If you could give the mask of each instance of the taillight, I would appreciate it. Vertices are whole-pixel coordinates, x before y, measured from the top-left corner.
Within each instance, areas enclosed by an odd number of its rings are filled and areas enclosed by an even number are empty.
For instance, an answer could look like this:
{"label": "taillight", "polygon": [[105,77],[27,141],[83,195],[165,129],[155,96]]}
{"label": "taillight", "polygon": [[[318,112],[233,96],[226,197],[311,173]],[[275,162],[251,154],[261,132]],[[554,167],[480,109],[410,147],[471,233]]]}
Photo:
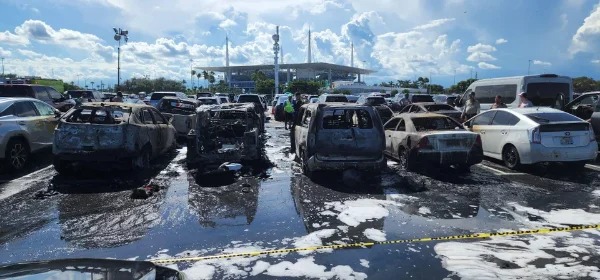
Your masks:
{"label": "taillight", "polygon": [[480,135],[477,135],[476,139],[475,144],[476,145],[480,147],[482,147],[482,141]]}
{"label": "taillight", "polygon": [[417,144],[416,148],[421,149],[432,148],[432,146],[430,144],[428,137],[422,137]]}
{"label": "taillight", "polygon": [[595,133],[591,124],[589,126],[589,141],[592,142],[596,140],[596,138]]}
{"label": "taillight", "polygon": [[541,135],[539,127],[537,127],[533,129],[531,135],[531,143],[535,143],[540,144],[541,142]]}

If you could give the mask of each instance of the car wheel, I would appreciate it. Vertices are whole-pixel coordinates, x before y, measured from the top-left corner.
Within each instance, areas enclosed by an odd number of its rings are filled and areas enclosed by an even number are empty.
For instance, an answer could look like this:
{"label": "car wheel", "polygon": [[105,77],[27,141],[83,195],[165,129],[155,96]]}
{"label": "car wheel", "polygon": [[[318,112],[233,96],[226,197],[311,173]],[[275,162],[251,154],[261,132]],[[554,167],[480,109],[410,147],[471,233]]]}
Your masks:
{"label": "car wheel", "polygon": [[8,143],[6,148],[5,157],[7,164],[8,168],[14,171],[19,171],[26,167],[29,159],[30,153],[29,147],[23,140],[17,139],[11,139]]}
{"label": "car wheel", "polygon": [[62,160],[58,158],[55,157],[53,160],[53,166],[54,168],[59,174],[64,175],[69,175],[73,174],[73,172],[72,163],[68,161]]}
{"label": "car wheel", "polygon": [[133,163],[133,168],[137,170],[141,170],[148,169],[150,166],[150,149],[148,148],[144,148],[140,154],[136,157],[134,158]]}
{"label": "car wheel", "polygon": [[401,146],[399,149],[398,156],[400,167],[405,170],[410,171],[414,169],[414,165],[409,159],[409,154],[407,150],[403,147]]}
{"label": "car wheel", "polygon": [[300,155],[301,159],[301,166],[303,174],[308,177],[311,178],[313,177],[313,172],[311,171],[310,170],[308,166],[308,159],[304,151],[301,151]]}
{"label": "car wheel", "polygon": [[520,159],[517,148],[511,145],[507,145],[503,150],[502,154],[502,158],[506,166],[511,169],[518,169],[520,166]]}

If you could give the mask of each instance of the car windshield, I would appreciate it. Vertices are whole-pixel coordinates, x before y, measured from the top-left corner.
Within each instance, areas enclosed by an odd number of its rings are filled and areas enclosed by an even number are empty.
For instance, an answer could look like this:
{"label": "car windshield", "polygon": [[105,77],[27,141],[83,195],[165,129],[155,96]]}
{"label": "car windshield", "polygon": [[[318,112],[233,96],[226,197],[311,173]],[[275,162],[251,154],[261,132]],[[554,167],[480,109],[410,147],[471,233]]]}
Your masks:
{"label": "car windshield", "polygon": [[333,109],[331,110],[327,110],[323,113],[322,128],[325,129],[349,129],[353,128],[366,129],[373,129],[373,124],[371,116],[369,112],[365,110],[361,109]]}
{"label": "car windshield", "polygon": [[238,99],[238,103],[259,103],[261,102],[259,97],[258,96],[248,95],[240,95]]}
{"label": "car windshield", "polygon": [[452,107],[448,105],[444,104],[435,104],[433,105],[424,105],[424,107],[428,112],[445,111],[449,110],[454,111],[456,110]]}
{"label": "car windshield", "polygon": [[344,96],[327,96],[326,98],[326,102],[348,102],[348,98]]}
{"label": "car windshield", "polygon": [[429,95],[413,95],[412,97],[412,101],[413,103],[426,102],[434,102],[433,97]]}
{"label": "car windshield", "polygon": [[166,96],[171,96],[173,97],[178,96],[174,93],[153,93],[150,99],[153,100],[159,100]]}
{"label": "car windshield", "polygon": [[417,118],[413,118],[412,121],[416,130],[420,132],[425,131],[451,130],[462,129],[462,125],[461,125],[455,121],[448,117],[421,117]]}
{"label": "car windshield", "polygon": [[0,85],[0,97],[30,97],[27,93],[27,87],[23,86],[8,86]]}
{"label": "car windshield", "polygon": [[181,100],[163,100],[158,107],[159,111],[166,113],[177,114],[184,114],[186,115],[195,113],[196,105],[194,102],[185,101]]}
{"label": "car windshield", "polygon": [[83,107],[85,108],[80,108],[70,112],[70,113],[65,116],[65,121],[69,123],[77,123],[100,124],[118,124],[127,121],[129,117],[130,109],[126,109],[118,107]]}
{"label": "car windshield", "polygon": [[219,104],[219,103],[216,99],[212,98],[199,98],[198,100],[199,104],[204,105],[212,105]]}
{"label": "car windshield", "polygon": [[566,113],[556,112],[558,113],[535,113],[525,114],[525,116],[538,123],[542,124],[546,123],[563,122],[581,122],[582,120],[570,114]]}
{"label": "car windshield", "polygon": [[371,105],[380,105],[385,104],[387,103],[385,99],[386,98],[380,97],[368,97],[366,101],[366,104]]}

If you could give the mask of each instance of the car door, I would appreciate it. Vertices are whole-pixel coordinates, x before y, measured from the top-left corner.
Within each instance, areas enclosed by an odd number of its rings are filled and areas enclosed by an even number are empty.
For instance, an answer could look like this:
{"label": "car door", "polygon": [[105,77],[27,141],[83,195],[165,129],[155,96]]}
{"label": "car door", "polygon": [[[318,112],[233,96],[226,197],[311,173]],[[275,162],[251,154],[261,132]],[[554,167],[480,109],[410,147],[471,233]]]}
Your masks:
{"label": "car door", "polygon": [[43,128],[42,127],[41,142],[45,145],[52,145],[54,138],[54,131],[58,123],[60,117],[60,113],[55,109],[49,105],[43,102],[37,101],[32,101],[37,110],[40,116],[39,120],[42,124]]}
{"label": "car door", "polygon": [[493,139],[493,146],[490,147],[492,153],[500,156],[505,143],[512,138],[517,135],[518,132],[514,130],[515,126],[520,120],[520,118],[509,112],[505,111],[498,111],[495,115],[491,125],[487,132],[489,138]]}
{"label": "car door", "polygon": [[300,125],[297,125],[294,132],[295,138],[296,152],[307,149],[307,145],[309,129],[312,119],[313,112],[312,112],[311,108],[307,108],[304,113],[301,120]]}
{"label": "car door", "polygon": [[[141,109],[142,115],[142,121],[144,125],[143,130],[145,130],[149,141],[141,141],[141,144],[144,145],[149,142],[152,147],[152,155],[154,156],[159,155],[162,149],[162,143],[160,133],[160,129],[156,123],[153,116],[152,112],[147,108]],[[139,135],[142,136],[144,135]]]}
{"label": "car door", "polygon": [[397,117],[393,118],[386,123],[384,125],[384,131],[386,142],[386,148],[385,150],[386,154],[391,155],[393,154],[392,140],[392,136],[395,132],[397,126],[401,119],[401,118]]}
{"label": "car door", "polygon": [[166,118],[157,110],[153,108],[149,109],[152,113],[156,124],[159,129],[160,143],[160,149],[161,153],[167,150],[172,144],[174,140],[174,134],[172,130],[171,126]]}
{"label": "car door", "polygon": [[31,101],[18,101],[13,104],[13,113],[17,119],[16,118],[16,122],[22,130],[26,131],[29,137],[28,138],[31,151],[39,149],[45,146],[44,141],[44,134],[46,134],[44,130],[44,123],[40,120],[41,118],[35,107]]}
{"label": "car door", "polygon": [[400,120],[397,125],[393,133],[392,132],[391,143],[391,148],[392,156],[396,158],[398,158],[400,146],[405,147],[406,145],[406,139],[408,135],[406,129],[406,123],[404,119],[400,117]]}
{"label": "car door", "polygon": [[482,146],[484,153],[493,153],[494,149],[494,145],[497,145],[498,141],[493,138],[493,134],[488,134],[488,130],[490,129],[492,121],[497,111],[493,110],[494,111],[488,111],[481,114],[477,116],[470,120],[470,130],[476,133],[480,134],[482,142]]}

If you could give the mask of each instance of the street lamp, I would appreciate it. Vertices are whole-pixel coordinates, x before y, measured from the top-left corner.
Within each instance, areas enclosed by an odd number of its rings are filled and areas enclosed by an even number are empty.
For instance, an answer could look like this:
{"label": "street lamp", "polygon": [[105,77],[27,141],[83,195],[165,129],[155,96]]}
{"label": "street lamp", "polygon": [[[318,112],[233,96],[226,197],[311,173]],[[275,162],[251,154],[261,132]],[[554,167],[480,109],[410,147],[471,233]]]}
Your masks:
{"label": "street lamp", "polygon": [[117,82],[117,91],[119,90],[120,86],[120,50],[121,40],[123,37],[126,44],[128,40],[128,32],[127,30],[123,30],[120,28],[113,28],[113,29],[115,33],[114,38],[118,43],[118,60],[117,75],[118,73]]}
{"label": "street lamp", "polygon": [[528,70],[527,74],[529,75],[530,73],[530,69],[532,60],[530,60],[532,59],[528,60]]}
{"label": "street lamp", "polygon": [[278,41],[279,43],[279,26],[277,26],[276,29],[276,34],[272,35],[272,38],[274,42],[273,46],[274,58],[274,68],[275,76],[274,74],[275,84],[275,94],[276,96],[279,92],[279,72],[278,55],[280,48]]}
{"label": "street lamp", "polygon": [[4,72],[4,59],[6,58],[2,57],[1,59],[2,63],[2,76],[3,78],[5,73]]}

